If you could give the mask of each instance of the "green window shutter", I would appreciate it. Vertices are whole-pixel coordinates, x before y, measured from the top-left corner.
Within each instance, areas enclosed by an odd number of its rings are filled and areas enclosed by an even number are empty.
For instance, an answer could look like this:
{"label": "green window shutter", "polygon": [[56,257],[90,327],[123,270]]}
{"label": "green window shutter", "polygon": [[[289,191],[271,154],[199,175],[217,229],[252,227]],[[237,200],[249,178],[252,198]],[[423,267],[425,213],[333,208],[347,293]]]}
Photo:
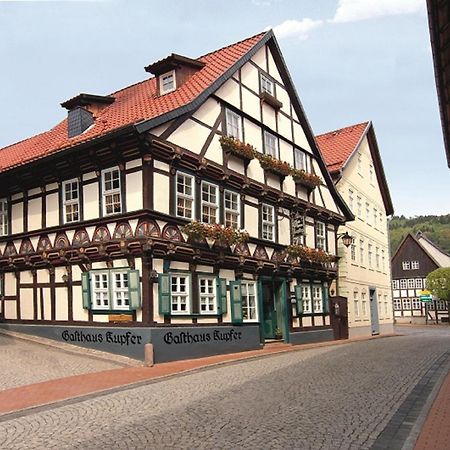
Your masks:
{"label": "green window shutter", "polygon": [[226,314],[227,312],[227,296],[226,283],[226,279],[218,277],[216,281],[217,297],[217,310],[218,314]]}
{"label": "green window shutter", "polygon": [[231,308],[232,324],[241,324],[243,321],[242,304],[241,281],[231,281],[230,284],[230,292]]}
{"label": "green window shutter", "polygon": [[141,306],[141,302],[140,279],[140,275],[138,270],[128,270],[128,288],[129,294],[130,310],[138,310]]}
{"label": "green window shutter", "polygon": [[82,278],[82,290],[83,308],[88,310],[91,309],[91,299],[90,278],[90,273],[88,272],[84,272],[81,274]]}
{"label": "green window shutter", "polygon": [[328,288],[327,284],[323,284],[322,287],[322,293],[323,309],[323,313],[328,314],[329,312],[329,305],[328,292]]}
{"label": "green window shutter", "polygon": [[158,282],[159,286],[159,314],[164,315],[170,315],[171,304],[170,281],[170,274],[159,274],[159,278]]}
{"label": "green window shutter", "polygon": [[302,289],[302,285],[296,285],[295,288],[295,296],[296,300],[297,314],[298,316],[303,315],[303,306]]}

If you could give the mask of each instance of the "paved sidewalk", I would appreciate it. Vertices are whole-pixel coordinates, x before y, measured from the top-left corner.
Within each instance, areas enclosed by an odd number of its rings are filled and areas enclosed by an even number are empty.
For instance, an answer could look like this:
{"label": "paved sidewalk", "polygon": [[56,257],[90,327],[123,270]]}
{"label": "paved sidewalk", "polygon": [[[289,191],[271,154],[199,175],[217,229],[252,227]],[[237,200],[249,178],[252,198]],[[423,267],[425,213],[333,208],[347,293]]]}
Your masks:
{"label": "paved sidewalk", "polygon": [[414,448],[416,450],[448,450],[450,447],[450,372],[446,377],[429,412],[421,431]]}
{"label": "paved sidewalk", "polygon": [[270,344],[259,350],[229,354],[225,354],[202,358],[158,364],[152,367],[129,367],[61,378],[0,391],[0,416],[7,414],[71,399],[122,387],[158,379],[217,365],[254,358],[262,357],[277,353],[300,351],[307,349],[329,346],[343,345],[354,342],[396,336],[396,334],[337,341],[332,341],[294,346],[289,344],[279,343]]}

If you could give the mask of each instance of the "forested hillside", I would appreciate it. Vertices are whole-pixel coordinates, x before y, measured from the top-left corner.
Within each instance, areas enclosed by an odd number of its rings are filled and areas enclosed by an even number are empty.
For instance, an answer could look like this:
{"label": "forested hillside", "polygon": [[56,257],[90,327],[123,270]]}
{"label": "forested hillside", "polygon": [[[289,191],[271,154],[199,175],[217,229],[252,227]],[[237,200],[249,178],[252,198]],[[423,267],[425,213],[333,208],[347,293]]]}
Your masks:
{"label": "forested hillside", "polygon": [[450,214],[439,216],[430,215],[428,216],[419,216],[411,218],[406,218],[403,216],[394,216],[390,222],[390,233],[391,255],[395,254],[394,253],[405,236],[410,232],[414,234],[418,231],[422,231],[426,236],[443,250],[450,254]]}

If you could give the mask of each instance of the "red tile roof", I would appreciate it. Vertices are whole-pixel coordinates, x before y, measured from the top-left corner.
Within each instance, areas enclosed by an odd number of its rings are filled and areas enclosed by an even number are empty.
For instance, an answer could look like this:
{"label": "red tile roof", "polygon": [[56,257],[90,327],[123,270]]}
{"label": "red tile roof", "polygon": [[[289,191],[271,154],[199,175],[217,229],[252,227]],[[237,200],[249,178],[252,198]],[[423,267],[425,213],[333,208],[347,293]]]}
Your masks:
{"label": "red tile roof", "polygon": [[116,98],[115,102],[101,111],[96,119],[94,126],[81,135],[69,139],[67,129],[67,118],[50,130],[12,145],[0,149],[0,172],[22,165],[84,142],[92,140],[124,126],[155,118],[190,103],[240,59],[262,39],[266,33],[261,33],[247,39],[202,56],[198,60],[204,62],[205,66],[189,78],[181,87],[170,93],[157,97],[156,92],[156,78],[149,79],[123,89],[112,94]]}
{"label": "red tile roof", "polygon": [[332,172],[339,171],[344,166],[363,136],[370,122],[365,122],[350,126],[316,136],[316,140],[329,171]]}

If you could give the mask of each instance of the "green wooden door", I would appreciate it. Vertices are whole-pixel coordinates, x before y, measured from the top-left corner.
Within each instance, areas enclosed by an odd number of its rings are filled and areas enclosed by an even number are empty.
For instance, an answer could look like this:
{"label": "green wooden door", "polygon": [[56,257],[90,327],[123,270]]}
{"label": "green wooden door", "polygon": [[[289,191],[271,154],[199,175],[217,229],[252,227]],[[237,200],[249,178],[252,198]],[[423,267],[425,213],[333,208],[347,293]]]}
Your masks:
{"label": "green wooden door", "polygon": [[276,331],[278,327],[277,322],[277,313],[275,303],[276,305],[273,284],[270,280],[270,282],[263,282],[262,286],[263,302],[263,331],[265,339],[274,339],[276,336]]}

